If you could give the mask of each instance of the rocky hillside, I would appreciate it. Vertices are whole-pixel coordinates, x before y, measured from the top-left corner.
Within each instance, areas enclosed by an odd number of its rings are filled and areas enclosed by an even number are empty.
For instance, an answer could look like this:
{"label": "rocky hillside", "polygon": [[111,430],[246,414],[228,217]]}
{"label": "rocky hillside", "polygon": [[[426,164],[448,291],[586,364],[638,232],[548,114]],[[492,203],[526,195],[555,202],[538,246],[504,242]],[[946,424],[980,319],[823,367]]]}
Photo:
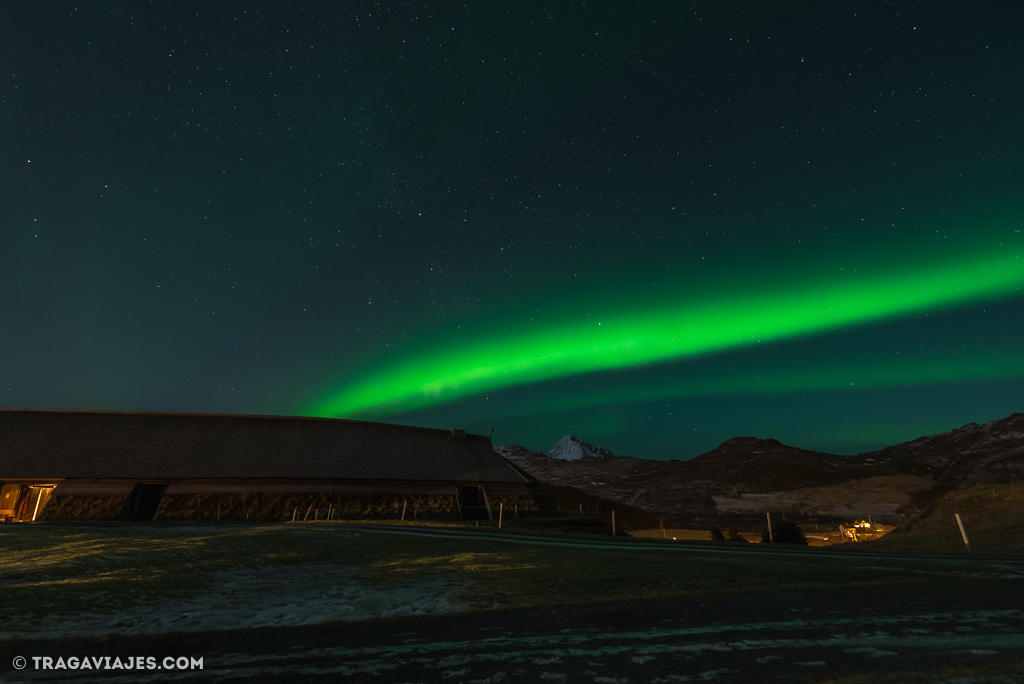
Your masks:
{"label": "rocky hillside", "polygon": [[1024,414],[1016,413],[1006,418],[982,424],[971,423],[948,432],[923,437],[863,455],[877,462],[889,465],[905,472],[935,479],[943,483],[966,487],[975,483],[1008,479],[1021,479],[1024,475]]}
{"label": "rocky hillside", "polygon": [[[928,436],[870,453],[847,456],[805,450],[772,440],[741,436],[728,440],[715,449],[688,461],[660,461],[618,456],[574,436],[564,437],[548,455],[512,444],[497,450],[540,481],[579,488],[606,499],[631,504],[665,517],[702,519],[720,514],[717,500],[733,511],[755,508],[744,504],[744,495],[775,495],[758,497],[768,506],[770,501],[787,501],[804,515],[835,515],[835,506],[806,503],[823,500],[824,488],[869,481],[872,486],[850,486],[852,492],[873,488],[872,506],[888,506],[888,510],[910,510],[912,497],[918,506],[927,503],[928,480],[934,483],[935,492],[982,483],[1024,479],[1024,414],[1015,414],[983,425],[970,424],[947,433]],[[924,478],[911,492],[897,476],[905,475]],[[842,504],[854,515],[857,511],[855,502]],[[887,504],[886,481],[894,484]],[[799,489],[800,497],[786,496]]]}

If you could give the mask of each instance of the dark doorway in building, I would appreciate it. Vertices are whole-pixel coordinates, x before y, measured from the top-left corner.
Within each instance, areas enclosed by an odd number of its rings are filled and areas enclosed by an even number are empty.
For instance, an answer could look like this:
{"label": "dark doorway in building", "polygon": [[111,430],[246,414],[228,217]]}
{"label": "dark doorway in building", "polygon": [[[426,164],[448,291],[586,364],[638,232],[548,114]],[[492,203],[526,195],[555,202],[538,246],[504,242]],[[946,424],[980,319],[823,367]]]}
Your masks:
{"label": "dark doorway in building", "polygon": [[158,509],[166,484],[151,484],[137,483],[127,498],[120,517],[124,520],[133,521],[148,521],[153,520]]}
{"label": "dark doorway in building", "polygon": [[488,512],[484,501],[483,494],[480,486],[476,485],[464,486],[458,485],[458,502],[462,518],[466,520],[479,520],[488,518]]}

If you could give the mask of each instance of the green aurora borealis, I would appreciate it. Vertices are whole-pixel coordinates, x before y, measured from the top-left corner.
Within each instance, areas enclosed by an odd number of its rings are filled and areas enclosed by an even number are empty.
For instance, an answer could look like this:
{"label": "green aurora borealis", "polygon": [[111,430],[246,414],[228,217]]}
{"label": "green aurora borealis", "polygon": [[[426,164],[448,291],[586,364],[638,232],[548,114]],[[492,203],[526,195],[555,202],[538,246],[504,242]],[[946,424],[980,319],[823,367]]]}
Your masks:
{"label": "green aurora borealis", "polygon": [[[364,411],[396,412],[438,404],[491,390],[589,372],[642,365],[797,337],[950,305],[1018,294],[1024,281],[1024,260],[1004,249],[986,258],[965,258],[883,277],[851,278],[844,282],[806,284],[790,292],[763,292],[740,299],[716,299],[638,313],[623,311],[608,313],[584,324],[490,339],[469,339],[442,354],[430,355],[371,374],[309,412],[313,415],[332,417],[357,417]],[[942,363],[930,369],[917,369],[915,381],[955,378],[957,367]],[[799,379],[781,377],[761,390],[766,392],[808,389]],[[997,374],[1024,372],[1024,366],[997,366]],[[898,383],[905,377],[883,372],[889,382]],[[975,368],[967,377],[992,374]],[[676,396],[693,394],[680,387]],[[726,385],[705,390],[729,391]]]}
{"label": "green aurora borealis", "polygon": [[691,458],[736,435],[755,435],[810,449],[852,454],[1024,410],[1024,134],[1022,9],[1011,3],[701,3],[605,4],[307,3],[108,3],[74,6],[15,0],[0,21],[0,189],[0,395],[5,406],[333,416],[468,430],[542,451],[569,432],[619,453],[651,458]]}

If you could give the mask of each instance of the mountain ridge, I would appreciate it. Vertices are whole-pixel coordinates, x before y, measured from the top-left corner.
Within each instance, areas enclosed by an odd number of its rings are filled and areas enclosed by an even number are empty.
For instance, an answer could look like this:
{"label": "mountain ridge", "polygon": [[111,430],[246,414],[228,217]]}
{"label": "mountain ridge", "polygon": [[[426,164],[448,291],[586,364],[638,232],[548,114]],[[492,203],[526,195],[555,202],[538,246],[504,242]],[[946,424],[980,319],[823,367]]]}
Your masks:
{"label": "mountain ridge", "polygon": [[[737,502],[768,493],[780,495],[797,490],[804,492],[870,480],[884,499],[885,482],[902,483],[905,476],[915,476],[918,490],[912,492],[894,484],[889,509],[902,512],[916,507],[911,500],[922,503],[923,492],[968,487],[976,483],[1015,480],[1024,477],[1024,412],[981,424],[971,423],[944,433],[928,435],[870,452],[849,456],[806,450],[769,439],[745,436],[732,437],[712,450],[687,461],[673,460],[665,461],[619,456],[572,434],[562,438],[556,446],[568,440],[581,447],[575,459],[561,459],[562,449],[553,456],[512,444],[495,449],[542,482],[576,487],[607,499],[635,505],[660,515],[702,518],[717,515],[726,508],[743,509]],[[815,497],[809,495],[799,500],[805,502]]]}

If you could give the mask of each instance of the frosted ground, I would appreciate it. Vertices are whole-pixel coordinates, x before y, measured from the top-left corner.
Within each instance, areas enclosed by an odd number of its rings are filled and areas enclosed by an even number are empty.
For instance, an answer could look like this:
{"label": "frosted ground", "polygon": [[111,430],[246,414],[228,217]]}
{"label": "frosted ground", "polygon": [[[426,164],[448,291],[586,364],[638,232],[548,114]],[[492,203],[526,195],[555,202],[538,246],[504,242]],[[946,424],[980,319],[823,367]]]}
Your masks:
{"label": "frosted ground", "polygon": [[[1020,674],[1024,635],[1019,586],[1024,570],[1020,559],[952,557],[904,558],[899,555],[830,553],[809,549],[776,550],[724,544],[528,537],[503,530],[370,527],[339,524],[53,524],[0,526],[0,581],[8,620],[0,637],[0,654],[9,662],[17,655],[75,649],[85,654],[201,653],[207,662],[202,673],[174,672],[178,680],[236,678],[379,681],[382,674],[394,681],[568,681],[579,673],[592,674],[592,681],[756,681],[769,669],[785,681],[817,681],[855,668],[880,671],[968,665],[973,673]],[[77,681],[109,681],[109,673],[77,672]],[[63,681],[70,673],[39,671],[33,679]],[[133,681],[163,681],[172,674],[153,672]]]}
{"label": "frosted ground", "polygon": [[[117,568],[116,553],[85,541],[71,541],[54,548],[8,553],[0,582],[9,596],[17,589],[35,594],[29,614],[7,622],[0,639],[15,637],[55,637],[106,633],[150,633],[314,624],[329,621],[450,612],[464,608],[452,595],[466,584],[465,578],[453,573],[429,574],[425,577],[389,576],[385,582],[366,581],[366,570],[353,563],[264,564],[263,559],[239,558],[241,566],[219,563],[174,568],[178,581],[166,583],[155,573],[132,577],[130,568]],[[160,535],[180,543],[198,536],[196,529],[188,527],[161,528]],[[359,532],[337,531],[335,541],[362,537]],[[291,530],[292,540],[303,546],[306,530]],[[167,554],[167,549],[153,554],[154,561]]]}
{"label": "frosted ground", "polygon": [[450,612],[463,608],[451,595],[462,585],[457,577],[408,580],[379,585],[366,585],[356,580],[357,568],[331,565],[316,565],[285,573],[276,568],[242,569],[219,571],[208,588],[188,599],[169,598],[132,606],[125,610],[110,611],[97,604],[95,612],[61,613],[60,608],[28,624],[20,624],[17,632],[0,632],[0,639],[15,637],[50,637],[97,634],[111,631],[153,633],[179,631],[200,631],[243,627],[292,626],[342,620],[363,620],[368,618]]}
{"label": "frosted ground", "polygon": [[515,608],[672,597],[810,590],[918,581],[938,576],[989,577],[1020,576],[1020,565],[975,567],[970,561],[949,564],[850,556],[843,558],[810,552],[777,553],[743,552],[711,544],[682,545],[643,543],[531,540],[495,530],[461,537],[437,536],[442,530],[419,531],[430,536],[372,533],[333,523],[317,525],[174,524],[170,525],[79,524],[9,525],[0,530],[0,581],[8,617],[0,637],[44,638],[111,633],[126,635],[232,629],[270,626],[283,627],[396,616],[441,614],[470,609]]}

